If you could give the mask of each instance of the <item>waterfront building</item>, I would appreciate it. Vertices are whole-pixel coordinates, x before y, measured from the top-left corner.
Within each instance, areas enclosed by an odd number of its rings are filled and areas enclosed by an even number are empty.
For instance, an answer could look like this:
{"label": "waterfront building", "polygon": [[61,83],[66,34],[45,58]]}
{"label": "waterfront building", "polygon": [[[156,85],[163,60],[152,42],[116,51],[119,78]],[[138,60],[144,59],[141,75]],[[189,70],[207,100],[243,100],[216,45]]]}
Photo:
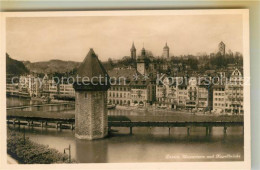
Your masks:
{"label": "waterfront building", "polygon": [[198,96],[197,107],[199,110],[208,111],[206,110],[211,110],[212,108],[212,96],[211,98],[212,94],[211,93],[212,91],[210,86],[202,84],[198,85]]}
{"label": "waterfront building", "polygon": [[217,113],[218,114],[224,114],[225,112],[226,102],[225,85],[215,85],[213,88],[213,112]]}
{"label": "waterfront building", "polygon": [[6,84],[6,93],[10,95],[14,95],[19,93],[19,84],[18,83],[8,84],[10,83]]}
{"label": "waterfront building", "polygon": [[42,96],[49,97],[50,96],[49,89],[50,84],[51,80],[50,82],[49,77],[47,74],[45,74],[42,80]]}
{"label": "waterfront building", "polygon": [[225,89],[226,101],[225,113],[230,114],[242,114],[244,113],[243,100],[243,76],[241,72],[236,68],[232,73],[230,77],[229,81],[226,85]]}
{"label": "waterfront building", "polygon": [[121,70],[115,69],[108,71],[108,73],[111,79],[111,86],[109,90],[108,88],[108,103],[113,104],[121,105],[125,105],[130,106],[131,100],[131,89],[130,82],[133,81],[134,77],[132,77],[136,74],[137,74],[136,70],[133,68],[129,69],[119,69]]}
{"label": "waterfront building", "polygon": [[198,91],[197,81],[196,77],[191,77],[189,80],[187,88],[188,98],[188,100],[186,102],[186,108],[193,109],[197,107]]}
{"label": "waterfront building", "polygon": [[149,103],[152,103],[155,99],[156,94],[155,93],[155,83],[151,78],[143,76],[143,75],[139,73],[136,69],[132,68],[130,69],[119,69],[121,70],[114,69],[108,72],[109,75],[111,79],[111,86],[109,90],[108,88],[108,103],[127,106],[146,106],[148,102]]}
{"label": "waterfront building", "polygon": [[162,82],[158,82],[156,86],[156,103],[157,107],[162,107],[170,109],[176,109],[177,105],[178,105],[177,100],[177,88],[176,84],[177,84],[175,80],[171,81],[167,76],[165,76]]}
{"label": "waterfront building", "polygon": [[24,93],[28,93],[30,97],[39,97],[41,96],[42,88],[41,83],[41,79],[39,77],[31,75],[26,75],[28,76],[20,76],[19,81],[19,86],[20,90],[18,90]]}
{"label": "waterfront building", "polygon": [[131,90],[131,106],[147,106],[148,103],[153,102],[149,100],[149,90],[148,86],[149,84],[149,80],[142,80],[140,77],[140,79],[133,81],[130,82]]}
{"label": "waterfront building", "polygon": [[186,101],[188,100],[188,96],[187,85],[184,83],[181,84],[176,87],[178,87],[177,90],[177,100],[178,108],[186,108]]}
{"label": "waterfront building", "polygon": [[222,114],[228,114],[232,115],[237,114],[244,114],[243,99],[243,76],[241,72],[236,68],[232,73],[230,77],[229,76],[229,81],[219,85],[215,85],[213,89],[213,110],[215,113]]}
{"label": "waterfront building", "polygon": [[73,84],[69,84],[61,83],[63,84],[59,84],[59,94],[60,96],[69,97],[75,97],[75,91],[73,87]]}
{"label": "waterfront building", "polygon": [[55,81],[54,79],[50,79],[49,81],[48,79],[48,83],[49,91],[48,89],[49,95],[49,97],[54,98],[59,92],[59,86]]}

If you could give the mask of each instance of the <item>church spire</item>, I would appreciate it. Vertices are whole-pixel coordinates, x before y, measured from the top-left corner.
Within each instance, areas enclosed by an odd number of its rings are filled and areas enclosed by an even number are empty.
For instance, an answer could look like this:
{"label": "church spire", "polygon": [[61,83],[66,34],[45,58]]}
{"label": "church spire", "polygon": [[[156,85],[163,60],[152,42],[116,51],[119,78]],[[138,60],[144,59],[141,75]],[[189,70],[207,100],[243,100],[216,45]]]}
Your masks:
{"label": "church spire", "polygon": [[132,61],[133,59],[135,62],[136,58],[136,49],[133,41],[132,46],[130,50],[131,54]]}
{"label": "church spire", "polygon": [[134,43],[133,41],[132,45],[131,50],[136,50]]}

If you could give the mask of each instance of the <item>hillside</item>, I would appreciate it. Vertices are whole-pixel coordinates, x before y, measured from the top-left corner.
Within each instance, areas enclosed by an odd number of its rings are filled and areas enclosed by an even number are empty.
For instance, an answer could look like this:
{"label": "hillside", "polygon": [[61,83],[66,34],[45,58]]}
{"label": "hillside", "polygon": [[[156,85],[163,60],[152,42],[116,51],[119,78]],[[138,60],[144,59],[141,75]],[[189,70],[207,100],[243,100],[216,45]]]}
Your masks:
{"label": "hillside", "polygon": [[26,68],[30,70],[31,72],[40,73],[52,73],[56,72],[63,73],[68,72],[78,67],[80,63],[78,62],[71,61],[53,60],[49,60],[51,61],[36,62],[32,63],[28,61],[24,61],[23,63],[25,64]]}
{"label": "hillside", "polygon": [[11,58],[10,57],[6,52],[6,72],[8,76],[8,74],[13,75],[20,75],[28,73],[29,71],[25,66],[23,63],[23,62],[15,60]]}

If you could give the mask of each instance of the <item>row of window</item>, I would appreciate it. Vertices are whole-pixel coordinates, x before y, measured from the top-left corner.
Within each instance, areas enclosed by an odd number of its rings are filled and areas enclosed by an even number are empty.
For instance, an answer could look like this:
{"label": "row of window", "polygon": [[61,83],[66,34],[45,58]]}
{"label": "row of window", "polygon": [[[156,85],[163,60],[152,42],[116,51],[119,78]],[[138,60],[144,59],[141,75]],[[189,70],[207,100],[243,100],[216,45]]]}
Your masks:
{"label": "row of window", "polygon": [[109,92],[108,95],[110,97],[121,97],[119,98],[125,97],[123,98],[127,97],[130,97],[130,93],[125,93],[113,92]]}
{"label": "row of window", "polygon": [[113,86],[108,90],[115,91],[130,91],[130,88],[128,87],[113,87]]}
{"label": "row of window", "polygon": [[214,98],[215,101],[224,101],[224,98]]}

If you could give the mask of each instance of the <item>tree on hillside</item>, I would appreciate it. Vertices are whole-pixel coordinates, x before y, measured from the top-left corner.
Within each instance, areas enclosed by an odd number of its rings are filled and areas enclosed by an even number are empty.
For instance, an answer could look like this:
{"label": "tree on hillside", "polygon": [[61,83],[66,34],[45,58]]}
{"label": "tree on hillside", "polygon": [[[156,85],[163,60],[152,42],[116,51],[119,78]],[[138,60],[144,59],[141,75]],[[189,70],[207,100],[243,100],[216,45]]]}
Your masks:
{"label": "tree on hillside", "polygon": [[10,57],[8,53],[6,53],[6,73],[8,74],[17,75],[21,75],[29,73],[29,71],[21,61],[15,60]]}

